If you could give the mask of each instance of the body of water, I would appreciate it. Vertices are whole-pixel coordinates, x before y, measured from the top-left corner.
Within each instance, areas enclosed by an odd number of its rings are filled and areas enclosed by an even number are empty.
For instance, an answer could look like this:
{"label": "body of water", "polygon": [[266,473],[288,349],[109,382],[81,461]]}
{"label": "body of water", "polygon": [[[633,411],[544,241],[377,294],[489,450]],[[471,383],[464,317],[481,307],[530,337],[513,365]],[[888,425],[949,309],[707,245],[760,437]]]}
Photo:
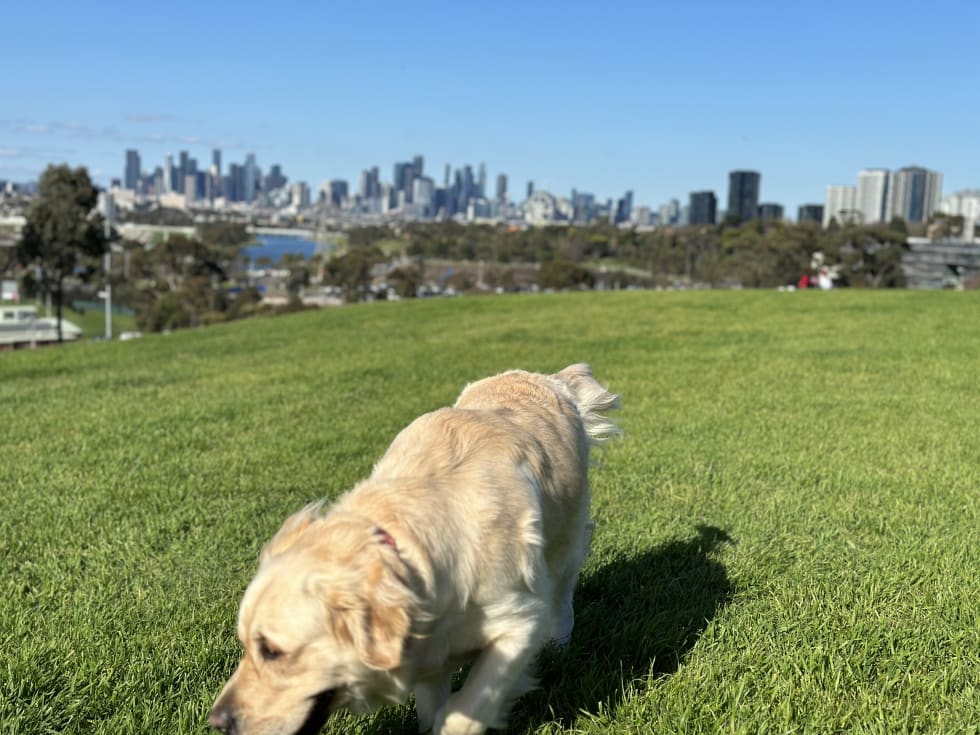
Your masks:
{"label": "body of water", "polygon": [[328,252],[336,247],[331,243],[320,243],[300,237],[275,235],[257,235],[255,238],[258,244],[243,248],[243,252],[254,264],[257,259],[265,257],[269,258],[273,264],[278,264],[283,256],[289,254],[295,254],[308,259],[321,249]]}

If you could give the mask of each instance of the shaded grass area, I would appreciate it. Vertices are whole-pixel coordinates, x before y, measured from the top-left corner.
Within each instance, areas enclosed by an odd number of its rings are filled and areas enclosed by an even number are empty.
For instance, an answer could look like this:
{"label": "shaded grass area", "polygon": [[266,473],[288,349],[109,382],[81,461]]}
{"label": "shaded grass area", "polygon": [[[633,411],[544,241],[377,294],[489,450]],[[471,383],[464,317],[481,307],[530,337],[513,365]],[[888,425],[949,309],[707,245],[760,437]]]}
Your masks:
{"label": "shaded grass area", "polygon": [[[624,439],[604,449],[593,478],[597,533],[577,594],[577,628],[569,650],[545,652],[540,665],[542,688],[519,701],[512,719],[513,732],[975,732],[980,718],[980,582],[980,488],[977,377],[980,360],[980,302],[974,293],[781,293],[586,294],[378,304],[239,323],[125,343],[87,344],[0,356],[0,402],[8,419],[0,423],[0,733],[204,733],[207,708],[239,655],[233,635],[237,605],[261,547],[288,514],[313,498],[336,496],[365,475],[398,430],[420,413],[452,402],[466,382],[515,366],[549,372],[583,359],[623,401]],[[411,708],[389,708],[368,719],[342,715],[328,725],[328,732],[412,732],[416,724]]]}

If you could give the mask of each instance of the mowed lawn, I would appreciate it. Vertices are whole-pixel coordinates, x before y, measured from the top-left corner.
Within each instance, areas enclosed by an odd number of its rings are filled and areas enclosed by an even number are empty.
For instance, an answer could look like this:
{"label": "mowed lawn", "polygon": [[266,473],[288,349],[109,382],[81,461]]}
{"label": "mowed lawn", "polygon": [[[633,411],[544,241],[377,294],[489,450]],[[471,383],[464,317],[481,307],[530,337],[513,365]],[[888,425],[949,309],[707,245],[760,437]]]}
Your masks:
{"label": "mowed lawn", "polygon": [[[240,654],[234,635],[237,606],[261,547],[288,514],[315,498],[336,496],[366,474],[398,430],[419,414],[451,403],[466,382],[512,367],[553,372],[574,361],[589,361],[601,382],[622,395],[625,436],[602,451],[593,474],[596,538],[577,593],[577,628],[567,652],[546,651],[540,663],[542,687],[518,702],[510,731],[608,733],[977,732],[980,714],[980,293],[858,292],[826,293],[753,292],[570,294],[374,304],[257,320],[121,343],[83,344],[0,357],[0,733],[205,733],[208,707]],[[325,731],[336,733],[413,732],[415,712],[407,707],[331,720]]]}

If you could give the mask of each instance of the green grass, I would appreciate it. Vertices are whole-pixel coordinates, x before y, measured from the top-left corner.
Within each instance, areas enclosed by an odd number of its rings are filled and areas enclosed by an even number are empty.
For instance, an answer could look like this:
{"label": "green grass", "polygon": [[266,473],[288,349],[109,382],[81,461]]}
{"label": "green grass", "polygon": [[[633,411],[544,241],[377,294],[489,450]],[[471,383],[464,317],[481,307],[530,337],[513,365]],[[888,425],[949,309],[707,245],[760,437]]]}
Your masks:
{"label": "green grass", "polygon": [[[238,323],[124,343],[84,344],[0,356],[0,733],[204,733],[208,705],[236,663],[235,612],[260,548],[287,514],[314,498],[337,495],[366,474],[396,432],[418,414],[452,402],[466,382],[516,365],[549,372],[583,359],[624,401],[624,438],[603,450],[594,476],[595,543],[577,594],[578,623],[570,650],[542,656],[542,688],[517,704],[512,732],[799,733],[976,733],[980,717],[980,442],[977,379],[980,362],[980,300],[976,293],[838,292],[829,293],[626,293],[487,298],[377,304]],[[415,720],[410,708],[390,708],[370,718],[342,717],[328,725],[329,732],[412,732]]]}

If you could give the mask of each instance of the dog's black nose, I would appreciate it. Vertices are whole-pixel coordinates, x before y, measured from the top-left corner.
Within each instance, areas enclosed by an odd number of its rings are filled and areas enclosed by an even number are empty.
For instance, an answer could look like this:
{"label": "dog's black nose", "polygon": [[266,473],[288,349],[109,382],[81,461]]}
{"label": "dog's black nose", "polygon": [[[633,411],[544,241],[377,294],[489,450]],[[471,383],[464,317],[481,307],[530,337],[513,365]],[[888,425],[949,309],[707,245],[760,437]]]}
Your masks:
{"label": "dog's black nose", "polygon": [[237,729],[237,723],[231,711],[225,706],[221,705],[214,708],[209,715],[208,720],[208,724],[213,728],[226,735],[234,735]]}

